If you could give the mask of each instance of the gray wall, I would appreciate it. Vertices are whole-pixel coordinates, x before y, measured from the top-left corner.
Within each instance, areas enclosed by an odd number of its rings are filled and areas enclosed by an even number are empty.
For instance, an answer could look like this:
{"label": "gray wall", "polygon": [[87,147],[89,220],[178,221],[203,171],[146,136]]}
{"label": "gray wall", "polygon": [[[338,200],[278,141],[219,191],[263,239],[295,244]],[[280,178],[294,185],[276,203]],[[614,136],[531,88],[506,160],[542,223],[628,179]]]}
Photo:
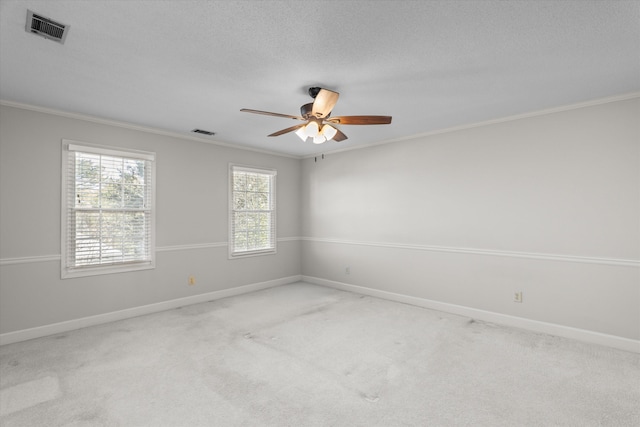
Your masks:
{"label": "gray wall", "polygon": [[[181,298],[223,289],[299,275],[301,271],[300,242],[296,237],[300,235],[299,192],[300,161],[296,159],[228,148],[191,140],[6,106],[2,106],[0,112],[0,257],[0,333],[4,333]],[[155,152],[157,160],[156,227],[157,267],[153,270],[60,280],[61,139],[66,139]],[[277,169],[278,237],[285,241],[279,241],[277,255],[227,260],[227,178],[229,162]],[[195,275],[196,286],[188,286],[188,275]]]}
{"label": "gray wall", "polygon": [[[0,334],[301,274],[311,277],[634,339],[640,339],[640,127],[640,102],[637,98],[433,135],[359,150],[330,154],[315,162],[222,147],[191,140],[6,106],[0,109]],[[62,138],[149,151],[157,153],[157,267],[153,270],[60,280],[60,170]],[[278,249],[278,255],[228,261],[227,256],[227,163],[231,162],[278,169]],[[525,293],[522,305],[512,301],[516,290]],[[197,286],[188,286],[187,279],[192,274],[197,278]]]}
{"label": "gray wall", "polygon": [[[370,148],[327,155],[324,160],[304,159],[302,168],[303,272],[305,276],[365,287],[639,340],[640,336],[640,174],[640,99],[636,98],[460,130]],[[513,303],[513,293],[523,291],[524,303]]]}

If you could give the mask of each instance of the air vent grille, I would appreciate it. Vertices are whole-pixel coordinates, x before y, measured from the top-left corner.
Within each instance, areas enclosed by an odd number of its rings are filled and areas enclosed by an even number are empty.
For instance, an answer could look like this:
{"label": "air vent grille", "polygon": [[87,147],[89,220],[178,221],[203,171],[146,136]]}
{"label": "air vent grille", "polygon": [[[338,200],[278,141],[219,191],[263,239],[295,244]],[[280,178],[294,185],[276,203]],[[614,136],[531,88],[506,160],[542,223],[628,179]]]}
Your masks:
{"label": "air vent grille", "polygon": [[39,15],[28,9],[26,27],[26,31],[32,33],[37,34],[51,40],[57,41],[62,44],[64,43],[70,27],[67,25],[56,22],[41,15]]}
{"label": "air vent grille", "polygon": [[202,135],[212,136],[216,134],[213,132],[200,129],[196,129],[192,130],[193,133],[204,134]]}

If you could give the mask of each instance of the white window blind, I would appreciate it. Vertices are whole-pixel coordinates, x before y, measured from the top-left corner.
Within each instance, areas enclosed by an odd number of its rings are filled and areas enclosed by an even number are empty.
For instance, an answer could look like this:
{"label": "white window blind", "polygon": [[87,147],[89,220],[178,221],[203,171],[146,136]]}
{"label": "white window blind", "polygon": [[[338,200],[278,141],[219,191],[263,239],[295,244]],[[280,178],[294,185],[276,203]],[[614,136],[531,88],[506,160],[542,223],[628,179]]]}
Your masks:
{"label": "white window blind", "polygon": [[276,170],[250,168],[236,165],[230,165],[229,232],[229,254],[230,258],[242,256],[276,253]]}
{"label": "white window blind", "polygon": [[151,153],[121,150],[75,143],[67,143],[64,150],[63,171],[63,206],[62,277],[70,277],[149,268],[154,267],[154,229],[153,190],[155,154]]}

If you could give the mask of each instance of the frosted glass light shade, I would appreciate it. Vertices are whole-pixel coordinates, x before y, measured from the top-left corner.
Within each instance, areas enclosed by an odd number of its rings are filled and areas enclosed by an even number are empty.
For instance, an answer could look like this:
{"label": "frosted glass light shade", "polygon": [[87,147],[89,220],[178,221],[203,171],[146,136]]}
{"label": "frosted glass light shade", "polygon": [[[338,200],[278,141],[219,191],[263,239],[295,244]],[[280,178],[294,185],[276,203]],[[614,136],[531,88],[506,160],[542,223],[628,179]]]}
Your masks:
{"label": "frosted glass light shade", "polygon": [[323,125],[321,130],[317,121],[311,121],[307,124],[299,129],[295,133],[302,141],[306,141],[309,138],[313,138],[313,142],[316,144],[321,144],[332,139],[337,133],[337,129],[327,124]]}
{"label": "frosted glass light shade", "polygon": [[327,139],[324,135],[320,134],[316,136],[313,139],[314,144],[321,144],[327,141]]}
{"label": "frosted glass light shade", "polygon": [[313,121],[310,121],[305,127],[305,133],[307,137],[313,137],[311,138],[318,136],[319,132],[319,127],[317,122]]}
{"label": "frosted glass light shade", "polygon": [[337,132],[337,129],[327,124],[326,124],[322,127],[321,134],[325,137],[327,141],[333,139]]}
{"label": "frosted glass light shade", "polygon": [[306,141],[307,137],[305,127],[300,127],[302,128],[298,129],[295,133],[302,141]]}

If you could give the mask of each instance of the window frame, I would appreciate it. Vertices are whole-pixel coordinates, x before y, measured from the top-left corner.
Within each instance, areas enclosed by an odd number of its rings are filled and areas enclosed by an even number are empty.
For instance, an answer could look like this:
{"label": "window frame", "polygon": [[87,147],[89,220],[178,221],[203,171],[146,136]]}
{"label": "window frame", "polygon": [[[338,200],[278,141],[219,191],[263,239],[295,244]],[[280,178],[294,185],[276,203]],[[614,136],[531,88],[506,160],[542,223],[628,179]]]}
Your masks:
{"label": "window frame", "polygon": [[[276,200],[277,174],[277,170],[230,163],[228,171],[228,259],[238,259],[255,256],[272,255],[277,253],[277,205]],[[270,197],[269,199],[271,208],[267,211],[270,213],[270,228],[269,226],[271,245],[267,248],[246,250],[240,251],[236,250],[234,220],[234,183],[234,172],[241,172],[254,173],[262,175],[268,175],[270,180]]]}
{"label": "window frame", "polygon": [[[156,202],[156,153],[124,148],[114,147],[94,144],[78,141],[62,139],[61,217],[61,279],[154,269],[156,261],[155,246]],[[145,161],[145,185],[150,186],[146,188],[144,211],[148,211],[148,219],[150,223],[146,229],[148,233],[148,259],[106,264],[97,264],[81,266],[69,265],[71,250],[69,245],[73,244],[75,237],[71,235],[70,217],[76,206],[69,199],[69,191],[76,191],[70,187],[76,185],[75,174],[75,165],[70,165],[72,155],[75,160],[75,152],[97,155],[101,155]],[[121,210],[127,212],[126,208]]]}

